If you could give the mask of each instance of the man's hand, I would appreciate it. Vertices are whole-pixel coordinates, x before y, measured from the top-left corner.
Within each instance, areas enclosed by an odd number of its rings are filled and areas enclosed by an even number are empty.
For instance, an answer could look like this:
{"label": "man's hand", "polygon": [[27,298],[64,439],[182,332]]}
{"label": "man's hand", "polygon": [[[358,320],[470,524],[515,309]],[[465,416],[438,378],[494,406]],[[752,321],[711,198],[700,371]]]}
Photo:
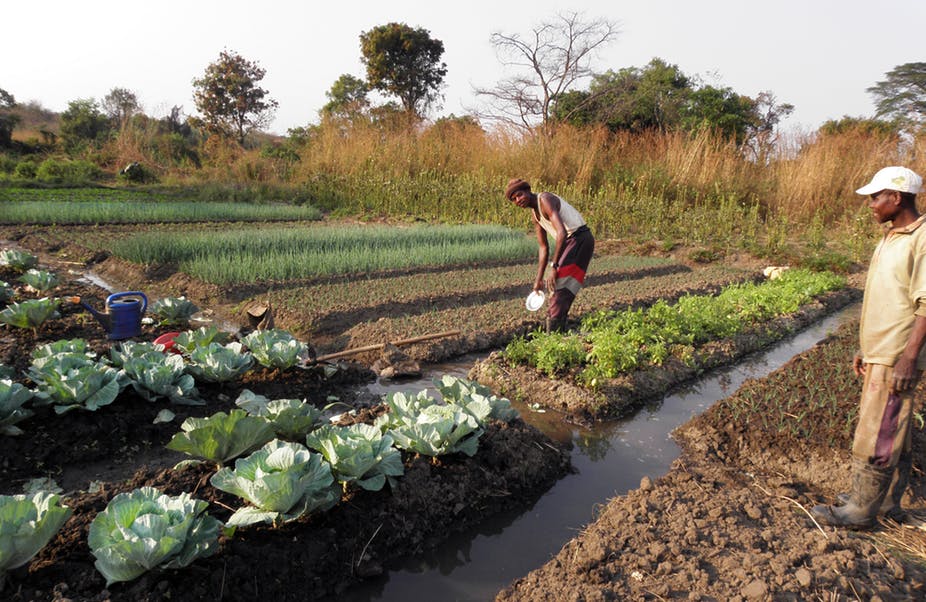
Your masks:
{"label": "man's hand", "polygon": [[898,393],[915,388],[919,379],[919,375],[916,369],[916,361],[905,357],[901,356],[895,364],[893,368],[893,377],[890,389],[890,393]]}
{"label": "man's hand", "polygon": [[862,352],[857,352],[853,359],[853,364],[852,364],[854,373],[857,377],[865,375],[866,371],[866,365],[863,360]]}

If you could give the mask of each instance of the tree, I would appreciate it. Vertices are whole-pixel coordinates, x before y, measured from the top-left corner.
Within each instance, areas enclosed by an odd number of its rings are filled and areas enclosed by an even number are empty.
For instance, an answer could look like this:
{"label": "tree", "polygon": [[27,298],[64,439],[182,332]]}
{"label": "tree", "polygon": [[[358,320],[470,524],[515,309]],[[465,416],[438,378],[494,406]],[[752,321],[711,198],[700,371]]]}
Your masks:
{"label": "tree", "polygon": [[243,146],[248,134],[265,126],[270,123],[278,103],[268,96],[268,92],[258,85],[267,72],[257,64],[247,60],[235,52],[222,50],[218,59],[207,67],[203,77],[193,80],[195,106],[203,116],[203,124],[208,132],[235,139]]}
{"label": "tree", "polygon": [[759,124],[759,118],[756,111],[757,105],[756,101],[746,96],[738,94],[730,88],[706,85],[692,91],[688,96],[681,123],[683,128],[690,131],[705,128],[715,131],[727,139],[731,139],[738,145],[742,145]]}
{"label": "tree", "polygon": [[430,33],[422,28],[414,29],[403,23],[389,23],[362,33],[360,37],[362,58],[367,74],[367,83],[370,88],[398,97],[404,110],[419,117],[423,117],[431,106],[442,98],[439,92],[447,72],[446,64],[440,61],[444,51],[443,42],[430,37]]}
{"label": "tree", "polygon": [[66,150],[70,152],[78,152],[88,144],[92,144],[101,141],[109,131],[110,125],[108,118],[102,113],[96,100],[92,98],[80,99],[69,102],[68,107],[60,116],[60,134]]}
{"label": "tree", "polygon": [[513,75],[500,81],[492,88],[475,88],[474,93],[488,100],[489,112],[482,112],[481,116],[529,129],[539,124],[546,126],[551,122],[551,110],[555,102],[564,95],[580,80],[593,75],[590,66],[594,51],[613,40],[619,34],[615,23],[602,19],[583,21],[578,12],[559,15],[556,21],[539,24],[525,39],[519,34],[493,33],[490,40],[501,63],[517,72]]}
{"label": "tree", "polygon": [[342,74],[334,83],[325,96],[330,100],[323,107],[320,112],[323,117],[348,118],[363,113],[371,106],[367,96],[369,89],[366,82],[349,74]]}
{"label": "tree", "polygon": [[755,109],[756,121],[747,133],[746,142],[747,148],[751,149],[757,163],[764,165],[773,150],[777,146],[778,138],[778,125],[782,119],[786,118],[794,111],[794,105],[787,103],[779,103],[775,95],[770,91],[764,91],[759,93],[755,100]]}
{"label": "tree", "polygon": [[20,122],[20,117],[11,111],[17,106],[14,96],[0,87],[0,148],[8,148],[12,146],[12,133],[15,127]]}
{"label": "tree", "polygon": [[897,66],[886,74],[886,79],[878,82],[866,91],[875,98],[877,109],[875,117],[893,119],[902,125],[915,130],[926,124],[926,62],[912,62]]}
{"label": "tree", "polygon": [[113,87],[110,91],[104,98],[102,102],[102,109],[112,121],[123,129],[132,116],[141,112],[141,108],[135,93],[125,88],[117,87]]}

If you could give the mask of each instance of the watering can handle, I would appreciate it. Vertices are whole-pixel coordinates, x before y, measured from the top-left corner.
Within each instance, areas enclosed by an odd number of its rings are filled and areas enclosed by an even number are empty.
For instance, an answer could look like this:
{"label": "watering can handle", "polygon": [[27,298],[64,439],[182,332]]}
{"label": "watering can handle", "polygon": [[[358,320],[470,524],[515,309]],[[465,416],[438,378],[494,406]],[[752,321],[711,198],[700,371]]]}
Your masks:
{"label": "watering can handle", "polygon": [[148,302],[146,295],[139,291],[129,291],[125,292],[115,293],[107,297],[106,302],[107,307],[113,302],[118,299],[126,297],[141,297],[142,302],[141,314],[144,314],[146,310]]}

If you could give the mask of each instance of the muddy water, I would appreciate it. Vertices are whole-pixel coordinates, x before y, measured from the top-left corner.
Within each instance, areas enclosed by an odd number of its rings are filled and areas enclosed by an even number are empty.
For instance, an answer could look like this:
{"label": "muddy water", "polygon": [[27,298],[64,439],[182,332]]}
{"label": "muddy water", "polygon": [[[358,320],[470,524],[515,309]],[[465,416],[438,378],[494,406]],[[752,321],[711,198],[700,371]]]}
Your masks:
{"label": "muddy water", "polygon": [[[472,601],[490,600],[511,581],[542,565],[594,518],[597,506],[640,485],[641,477],[656,478],[666,473],[681,451],[670,437],[671,431],[722,398],[731,395],[747,378],[760,378],[787,362],[790,358],[814,345],[843,322],[857,315],[857,305],[816,324],[775,347],[711,376],[642,409],[632,418],[607,423],[590,430],[566,425],[553,412],[539,413],[521,405],[518,409],[524,418],[556,440],[572,443],[572,462],[578,472],[565,477],[528,509],[490,518],[475,531],[457,535],[425,557],[408,559],[383,575],[340,595],[337,600],[357,601],[414,599]],[[474,357],[463,361],[434,367],[419,381],[385,385],[378,383],[370,387],[375,393],[416,390],[427,387],[433,377],[447,373],[465,377]]]}

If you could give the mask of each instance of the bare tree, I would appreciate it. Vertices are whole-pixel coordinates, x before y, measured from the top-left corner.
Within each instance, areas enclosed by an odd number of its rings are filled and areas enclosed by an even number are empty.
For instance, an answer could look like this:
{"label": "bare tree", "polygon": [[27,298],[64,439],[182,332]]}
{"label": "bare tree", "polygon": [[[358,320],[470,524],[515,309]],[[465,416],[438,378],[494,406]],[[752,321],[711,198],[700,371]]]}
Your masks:
{"label": "bare tree", "polygon": [[539,124],[545,126],[549,123],[552,103],[580,80],[592,75],[590,64],[596,50],[615,39],[619,32],[616,23],[603,19],[585,21],[579,12],[559,14],[553,22],[544,22],[534,28],[528,36],[517,34],[493,33],[490,40],[501,63],[517,73],[500,81],[493,88],[474,88],[475,94],[486,99],[489,106],[486,111],[474,111],[477,116],[514,125],[528,130]]}

